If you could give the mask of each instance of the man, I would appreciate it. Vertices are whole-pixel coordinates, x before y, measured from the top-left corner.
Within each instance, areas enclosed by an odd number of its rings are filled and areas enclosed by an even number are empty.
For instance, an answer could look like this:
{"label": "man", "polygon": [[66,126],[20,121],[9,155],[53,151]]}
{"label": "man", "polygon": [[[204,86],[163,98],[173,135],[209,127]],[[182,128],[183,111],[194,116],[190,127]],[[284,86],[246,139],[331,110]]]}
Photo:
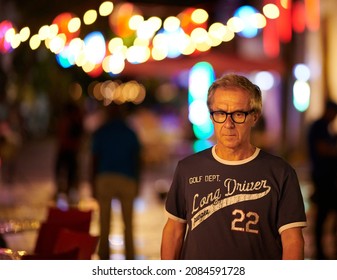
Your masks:
{"label": "man", "polygon": [[243,76],[229,74],[215,81],[209,89],[207,101],[213,123],[217,141],[214,146],[184,159],[178,163],[170,190],[167,197],[166,208],[169,217],[163,231],[161,251],[161,259],[304,259],[304,241],[301,229],[306,226],[306,219],[303,200],[297,176],[293,168],[280,158],[269,154],[252,145],[250,141],[251,128],[255,125],[261,115],[262,105],[260,89]]}
{"label": "man", "polygon": [[[312,200],[315,205],[317,210],[315,230],[316,259],[326,259],[327,257],[324,251],[323,238],[324,227],[326,223],[329,214],[332,213],[335,215],[335,226],[337,226],[336,216],[337,212],[337,136],[332,133],[329,128],[337,114],[337,104],[328,100],[325,106],[323,114],[320,118],[311,124],[308,135],[309,151],[312,167],[312,178],[314,189]],[[335,237],[335,253],[337,258],[337,252],[336,248],[337,244],[337,240]],[[333,229],[333,235],[335,235],[335,229]]]}
{"label": "man", "polygon": [[140,143],[136,134],[127,124],[124,113],[124,105],[118,105],[112,104],[106,108],[108,115],[108,120],[92,136],[93,177],[94,193],[100,207],[100,240],[98,252],[100,259],[110,259],[109,237],[111,221],[111,202],[112,198],[118,198],[121,204],[122,215],[125,229],[124,231],[125,259],[135,259],[135,255],[133,235],[133,203],[138,193],[139,182],[140,162]]}

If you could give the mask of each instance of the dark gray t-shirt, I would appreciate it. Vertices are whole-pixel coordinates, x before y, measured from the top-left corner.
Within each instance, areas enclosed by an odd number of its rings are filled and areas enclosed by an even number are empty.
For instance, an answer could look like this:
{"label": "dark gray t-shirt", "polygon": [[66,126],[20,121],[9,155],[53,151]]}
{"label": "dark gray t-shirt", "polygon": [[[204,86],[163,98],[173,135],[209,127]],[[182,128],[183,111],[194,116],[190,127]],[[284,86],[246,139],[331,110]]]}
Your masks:
{"label": "dark gray t-shirt", "polygon": [[178,163],[166,203],[166,210],[170,218],[187,223],[187,231],[182,251],[181,259],[282,259],[282,248],[280,234],[283,230],[293,227],[306,227],[306,218],[303,200],[297,176],[294,169],[282,159],[258,149],[251,157],[241,161],[224,161],[215,154],[215,146],[185,158]]}

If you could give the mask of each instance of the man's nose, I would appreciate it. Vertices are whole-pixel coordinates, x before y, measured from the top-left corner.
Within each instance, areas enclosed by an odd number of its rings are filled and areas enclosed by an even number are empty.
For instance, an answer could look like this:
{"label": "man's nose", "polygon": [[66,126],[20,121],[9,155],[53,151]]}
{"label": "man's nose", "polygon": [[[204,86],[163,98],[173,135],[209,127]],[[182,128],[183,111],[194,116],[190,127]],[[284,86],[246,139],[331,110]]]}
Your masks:
{"label": "man's nose", "polygon": [[231,128],[235,126],[233,125],[235,125],[233,120],[232,119],[230,115],[227,115],[227,117],[224,123],[224,126],[228,128]]}

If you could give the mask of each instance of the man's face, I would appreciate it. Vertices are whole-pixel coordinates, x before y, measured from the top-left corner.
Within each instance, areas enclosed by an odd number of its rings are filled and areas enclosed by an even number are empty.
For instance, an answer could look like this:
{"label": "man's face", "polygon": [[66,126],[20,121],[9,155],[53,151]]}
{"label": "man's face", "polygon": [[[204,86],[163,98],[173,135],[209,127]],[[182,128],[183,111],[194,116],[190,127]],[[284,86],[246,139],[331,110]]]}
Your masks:
{"label": "man's face", "polygon": [[[255,124],[258,118],[257,114],[253,112],[247,115],[244,123],[235,123],[229,115],[224,123],[217,123],[212,119],[214,125],[215,135],[217,139],[217,146],[221,149],[242,150],[250,148],[250,133],[251,129]],[[247,112],[251,111],[250,104],[249,94],[243,90],[237,89],[227,89],[217,88],[214,94],[211,109],[213,111],[224,111],[228,113],[231,113],[236,111]]]}

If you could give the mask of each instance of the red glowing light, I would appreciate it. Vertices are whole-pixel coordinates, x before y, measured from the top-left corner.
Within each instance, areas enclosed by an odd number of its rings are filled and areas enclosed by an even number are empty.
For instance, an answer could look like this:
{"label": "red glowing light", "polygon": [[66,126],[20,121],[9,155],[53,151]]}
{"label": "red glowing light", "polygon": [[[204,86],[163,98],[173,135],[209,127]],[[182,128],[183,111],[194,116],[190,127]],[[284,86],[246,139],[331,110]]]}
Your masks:
{"label": "red glowing light", "polygon": [[94,69],[89,72],[86,73],[92,78],[96,78],[100,76],[103,72],[103,69],[101,64],[97,64],[94,68]]}
{"label": "red glowing light", "polygon": [[293,4],[292,22],[293,26],[293,30],[298,33],[300,33],[304,32],[306,23],[305,16],[305,8],[303,3],[298,1]]}
{"label": "red glowing light", "polygon": [[12,23],[9,21],[5,20],[0,23],[0,52],[2,53],[6,53],[10,52],[12,48],[11,47],[10,43],[5,40],[5,36],[7,31],[13,27]]}

